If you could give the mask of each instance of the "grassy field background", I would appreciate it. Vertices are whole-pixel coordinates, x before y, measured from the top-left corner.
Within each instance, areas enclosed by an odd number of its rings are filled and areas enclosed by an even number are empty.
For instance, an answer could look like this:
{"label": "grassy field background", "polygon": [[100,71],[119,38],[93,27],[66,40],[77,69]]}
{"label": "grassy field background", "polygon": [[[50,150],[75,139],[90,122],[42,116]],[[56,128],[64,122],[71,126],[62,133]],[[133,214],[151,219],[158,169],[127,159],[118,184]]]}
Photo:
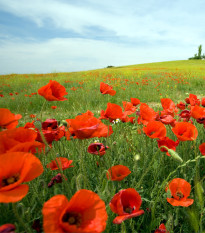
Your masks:
{"label": "grassy field background", "polygon": [[[97,193],[106,204],[108,216],[107,226],[105,232],[135,232],[143,233],[154,232],[161,223],[165,223],[168,230],[176,233],[205,232],[205,218],[204,197],[201,202],[200,195],[204,195],[204,180],[205,176],[204,169],[205,161],[200,158],[199,145],[205,141],[204,126],[194,122],[198,130],[198,137],[196,141],[186,141],[179,144],[177,152],[183,160],[182,164],[158,150],[157,141],[149,138],[143,133],[139,134],[137,130],[143,128],[137,124],[125,123],[112,124],[114,133],[109,138],[102,138],[98,140],[109,147],[101,162],[101,166],[97,167],[98,157],[87,152],[88,145],[96,140],[94,138],[83,140],[76,139],[68,141],[64,138],[57,142],[53,142],[52,148],[47,155],[40,155],[45,171],[40,177],[30,182],[30,190],[28,195],[16,205],[24,222],[31,232],[35,232],[31,227],[35,220],[40,220],[40,226],[43,222],[41,210],[44,202],[56,194],[65,194],[69,200],[78,189],[88,189]],[[100,111],[106,109],[108,102],[122,106],[122,101],[130,102],[130,98],[138,98],[143,103],[147,104],[156,111],[162,111],[160,98],[171,98],[176,104],[188,97],[190,93],[195,94],[200,99],[205,96],[205,60],[190,60],[186,61],[174,61],[108,68],[88,71],[64,73],[36,74],[12,74],[0,76],[0,108],[7,108],[13,113],[23,115],[18,126],[24,126],[26,122],[30,122],[39,118],[43,121],[49,118],[55,118],[61,123],[66,119],[71,119],[88,110],[92,111],[96,117],[100,117]],[[144,215],[127,220],[120,225],[116,225],[111,222],[117,214],[112,213],[109,207],[109,202],[118,191],[127,188],[135,188],[142,197],[142,209],[146,211]],[[167,202],[165,188],[167,182],[177,177],[182,178],[189,182],[192,187],[190,198],[195,200],[191,207],[174,207]],[[68,180],[49,189],[47,185],[56,173],[46,168],[46,164],[55,159],[57,154],[73,160],[74,167],[63,171]],[[56,80],[65,87],[68,93],[68,101],[50,102],[45,103],[45,99],[37,94],[38,89],[47,84],[51,80]],[[11,204],[0,204],[0,224],[13,223],[17,226],[17,232],[26,232],[22,225],[14,215]],[[112,165],[123,164],[131,170],[131,174],[122,181],[108,181],[106,177],[107,171]],[[115,96],[104,95],[100,94],[100,81],[112,85],[116,92]],[[176,141],[176,137],[172,133],[171,128],[167,126],[167,136]],[[53,110],[51,106],[58,106]],[[197,191],[199,186],[201,191]]]}

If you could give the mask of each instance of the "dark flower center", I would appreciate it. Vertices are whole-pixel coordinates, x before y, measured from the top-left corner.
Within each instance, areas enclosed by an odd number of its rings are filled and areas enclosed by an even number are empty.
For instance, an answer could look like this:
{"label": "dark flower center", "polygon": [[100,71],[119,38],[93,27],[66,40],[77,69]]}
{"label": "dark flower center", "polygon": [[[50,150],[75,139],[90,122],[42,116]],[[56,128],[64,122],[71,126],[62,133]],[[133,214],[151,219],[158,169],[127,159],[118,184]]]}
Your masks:
{"label": "dark flower center", "polygon": [[135,205],[134,207],[127,206],[129,207],[124,207],[123,210],[124,208],[124,212],[131,214],[135,209]]}
{"label": "dark flower center", "polygon": [[19,174],[16,174],[7,178],[3,178],[1,184],[2,187],[4,187],[14,183],[18,181],[20,177],[19,178]]}
{"label": "dark flower center", "polygon": [[100,151],[101,147],[100,145],[96,145],[96,150],[99,151]]}
{"label": "dark flower center", "polygon": [[77,213],[72,213],[74,212],[68,213],[70,212],[66,213],[63,215],[62,221],[65,222],[66,222],[71,225],[76,225],[78,227],[80,226],[82,218],[81,220],[81,214]]}
{"label": "dark flower center", "polygon": [[180,200],[184,197],[183,193],[181,191],[177,191],[176,194],[176,195],[179,199]]}

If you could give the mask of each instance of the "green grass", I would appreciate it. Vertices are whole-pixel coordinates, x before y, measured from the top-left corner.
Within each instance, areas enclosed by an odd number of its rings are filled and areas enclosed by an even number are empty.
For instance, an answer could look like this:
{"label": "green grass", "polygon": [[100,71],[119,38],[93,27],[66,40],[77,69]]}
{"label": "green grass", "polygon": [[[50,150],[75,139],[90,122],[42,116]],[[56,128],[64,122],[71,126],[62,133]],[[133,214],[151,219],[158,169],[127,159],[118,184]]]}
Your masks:
{"label": "green grass", "polygon": [[[110,147],[101,159],[97,156],[88,153],[87,148],[96,138],[83,140],[77,139],[68,141],[64,138],[57,142],[53,142],[52,148],[45,157],[45,154],[38,155],[45,169],[42,175],[29,183],[29,192],[26,197],[16,204],[17,210],[25,225],[30,229],[34,220],[39,219],[42,225],[42,208],[44,203],[56,194],[65,194],[69,200],[78,189],[88,189],[96,192],[105,203],[109,218],[105,232],[142,233],[154,232],[163,221],[170,232],[182,232],[186,233],[195,232],[205,232],[204,203],[200,199],[200,195],[204,196],[204,180],[205,176],[204,172],[205,162],[198,149],[199,145],[205,141],[204,127],[193,120],[199,133],[196,141],[181,142],[176,151],[183,160],[182,164],[158,149],[157,141],[148,137],[144,134],[138,134],[136,129],[142,129],[141,125],[122,122],[112,125],[114,133],[109,138],[100,138],[99,141]],[[105,110],[108,102],[115,103],[122,106],[122,101],[130,101],[131,97],[140,99],[141,102],[146,103],[155,110],[162,110],[160,98],[171,98],[176,104],[188,97],[190,93],[195,94],[200,99],[205,96],[205,61],[190,60],[184,61],[163,62],[95,70],[83,72],[43,74],[13,74],[0,76],[0,93],[5,96],[0,98],[0,108],[7,108],[13,113],[23,115],[18,126],[24,126],[26,122],[31,122],[30,114],[35,114],[40,119],[42,110],[42,120],[49,118],[54,118],[60,121],[75,118],[79,113],[83,113],[90,109],[99,118],[101,110]],[[110,211],[109,202],[120,189],[135,188],[142,197],[142,204],[141,208],[145,211],[144,215],[127,220],[119,226],[112,223],[116,215]],[[194,204],[189,207],[173,207],[167,201],[166,184],[174,178],[183,178],[191,184],[192,190],[189,198],[194,199]],[[67,101],[47,102],[43,108],[44,98],[38,95],[30,95],[37,92],[39,88],[47,84],[51,80],[56,80],[64,86],[68,92]],[[50,171],[45,165],[56,158],[56,154],[73,160],[74,167],[62,172],[68,179],[48,189],[47,185],[58,172]],[[18,232],[25,232],[24,227],[15,216],[11,204],[0,203],[0,225],[7,223],[15,224]],[[131,170],[131,174],[120,182],[107,180],[106,172],[111,166],[119,164],[125,165]],[[99,92],[100,82],[110,83],[117,92],[115,96],[103,95]],[[167,136],[175,140],[177,139],[167,125]],[[53,105],[57,106],[56,110],[50,109]],[[103,120],[104,124],[109,124],[107,120]],[[98,160],[101,166],[95,165]],[[76,87],[75,91],[70,88]]]}

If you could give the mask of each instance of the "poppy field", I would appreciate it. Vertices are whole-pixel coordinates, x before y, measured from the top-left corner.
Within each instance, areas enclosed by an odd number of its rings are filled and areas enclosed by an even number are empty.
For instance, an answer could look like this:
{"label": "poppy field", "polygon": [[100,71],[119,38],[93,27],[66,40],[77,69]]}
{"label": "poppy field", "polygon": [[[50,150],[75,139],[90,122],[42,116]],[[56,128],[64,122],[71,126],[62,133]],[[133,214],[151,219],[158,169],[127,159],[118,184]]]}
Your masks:
{"label": "poppy field", "polygon": [[205,205],[204,201],[205,181],[205,60],[189,60],[107,68],[83,72],[36,74],[13,74],[0,76],[0,233],[12,232],[23,233],[39,232],[52,233],[75,232],[150,233],[201,233],[205,232]]}

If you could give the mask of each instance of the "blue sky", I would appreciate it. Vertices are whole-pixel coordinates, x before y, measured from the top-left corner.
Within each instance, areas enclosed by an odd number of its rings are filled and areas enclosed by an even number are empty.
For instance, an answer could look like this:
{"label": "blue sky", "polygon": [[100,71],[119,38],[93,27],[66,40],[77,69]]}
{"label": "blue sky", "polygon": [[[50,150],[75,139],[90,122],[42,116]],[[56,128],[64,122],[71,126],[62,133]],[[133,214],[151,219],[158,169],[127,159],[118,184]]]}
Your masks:
{"label": "blue sky", "polygon": [[202,54],[205,46],[205,5],[203,0],[170,0],[166,1],[162,0],[92,0],[37,0],[33,1],[23,0],[0,0],[0,74],[21,73],[34,73],[67,72],[103,68],[109,65],[118,66],[155,62],[177,60],[185,60],[196,53],[199,45],[202,44]]}

